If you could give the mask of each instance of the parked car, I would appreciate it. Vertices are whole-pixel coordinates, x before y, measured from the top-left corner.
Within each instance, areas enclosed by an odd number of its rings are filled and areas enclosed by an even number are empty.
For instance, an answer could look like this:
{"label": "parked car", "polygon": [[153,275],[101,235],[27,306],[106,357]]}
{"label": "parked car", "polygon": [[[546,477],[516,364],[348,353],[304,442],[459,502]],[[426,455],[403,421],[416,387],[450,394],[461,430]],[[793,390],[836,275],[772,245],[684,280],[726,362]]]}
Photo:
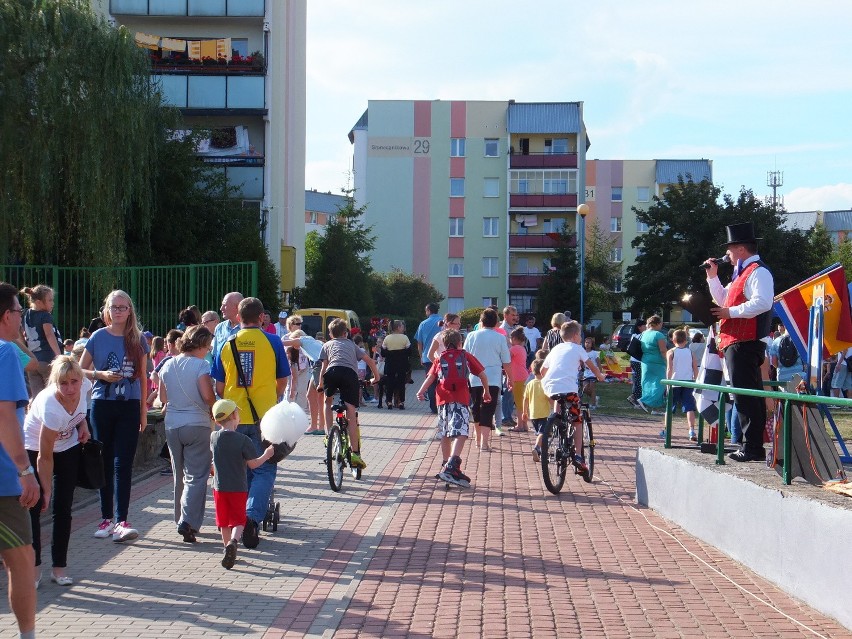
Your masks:
{"label": "parked car", "polygon": [[293,311],[302,316],[303,320],[302,330],[307,334],[312,337],[321,331],[328,338],[328,326],[333,319],[340,318],[345,320],[350,329],[356,329],[360,330],[360,322],[358,316],[352,310],[323,308],[309,308]]}
{"label": "parked car", "polygon": [[628,344],[634,332],[634,323],[622,323],[616,327],[613,333],[611,341],[613,350],[617,352],[626,352]]}

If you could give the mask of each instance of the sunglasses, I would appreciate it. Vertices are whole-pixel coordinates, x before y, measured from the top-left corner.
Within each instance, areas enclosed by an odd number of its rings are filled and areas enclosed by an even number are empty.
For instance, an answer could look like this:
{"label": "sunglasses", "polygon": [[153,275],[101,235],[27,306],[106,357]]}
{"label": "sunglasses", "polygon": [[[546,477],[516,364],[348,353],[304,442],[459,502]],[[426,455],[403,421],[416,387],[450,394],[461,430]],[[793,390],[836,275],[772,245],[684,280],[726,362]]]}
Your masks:
{"label": "sunglasses", "polygon": [[302,324],[302,322],[292,322],[292,325],[301,326]]}

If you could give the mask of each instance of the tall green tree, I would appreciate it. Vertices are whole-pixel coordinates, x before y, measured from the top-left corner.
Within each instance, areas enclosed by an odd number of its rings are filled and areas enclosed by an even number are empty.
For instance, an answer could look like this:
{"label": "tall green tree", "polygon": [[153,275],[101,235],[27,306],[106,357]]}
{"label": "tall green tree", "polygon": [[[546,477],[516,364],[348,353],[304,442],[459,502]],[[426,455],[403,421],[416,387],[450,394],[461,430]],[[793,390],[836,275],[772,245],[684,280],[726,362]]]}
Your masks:
{"label": "tall green tree", "polygon": [[579,271],[577,255],[577,234],[563,227],[557,239],[557,245],[550,257],[549,266],[543,265],[545,272],[536,300],[536,314],[539,318],[547,319],[557,312],[571,311],[573,317],[579,318]]}
{"label": "tall green tree", "polygon": [[845,239],[834,247],[831,256],[831,263],[839,262],[843,265],[847,282],[852,281],[852,241]]}
{"label": "tall green tree", "polygon": [[591,318],[596,313],[621,310],[622,300],[622,295],[614,290],[617,282],[621,277],[621,263],[611,261],[611,252],[615,247],[615,243],[609,234],[604,232],[596,218],[590,226],[587,240],[584,273],[585,277],[585,290],[584,295],[585,309],[584,318]]}
{"label": "tall green tree", "polygon": [[415,275],[406,273],[399,269],[394,269],[388,273],[371,273],[373,297],[373,307],[369,314],[391,315],[398,316],[406,322],[407,333],[413,335],[424,315],[424,308],[429,303],[439,303],[444,300],[444,295],[422,275]]}
{"label": "tall green tree", "polygon": [[306,307],[328,307],[353,309],[362,313],[374,308],[372,293],[372,268],[369,255],[375,243],[371,227],[365,227],[362,222],[364,208],[355,207],[353,192],[344,190],[348,201],[330,220],[323,235],[312,235],[306,241],[306,285],[301,294],[301,306]]}

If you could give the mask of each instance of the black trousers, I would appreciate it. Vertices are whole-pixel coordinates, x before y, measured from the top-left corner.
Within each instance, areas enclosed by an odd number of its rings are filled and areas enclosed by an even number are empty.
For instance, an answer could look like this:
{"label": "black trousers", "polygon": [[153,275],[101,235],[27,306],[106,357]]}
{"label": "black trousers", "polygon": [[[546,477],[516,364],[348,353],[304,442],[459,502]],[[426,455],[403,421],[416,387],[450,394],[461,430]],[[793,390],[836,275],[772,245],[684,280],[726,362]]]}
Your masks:
{"label": "black trousers", "polygon": [[[762,341],[745,341],[735,343],[727,347],[724,352],[725,359],[732,387],[763,390],[760,368],[764,360],[766,348]],[[748,454],[763,456],[764,433],[766,418],[766,407],[764,398],[739,395],[735,395],[734,400],[742,430],[743,443],[741,448]]]}
{"label": "black trousers", "polygon": [[[54,473],[52,481],[53,499],[53,526],[51,551],[53,567],[66,567],[72,520],[72,506],[77,479],[81,448],[77,445],[65,451],[54,453]],[[35,553],[35,566],[41,566],[41,530],[40,521],[44,495],[40,487],[40,496],[37,504],[30,509],[30,513],[33,535],[33,546]],[[30,462],[35,470],[37,466],[38,451],[27,450]],[[36,470],[36,479],[41,483]]]}

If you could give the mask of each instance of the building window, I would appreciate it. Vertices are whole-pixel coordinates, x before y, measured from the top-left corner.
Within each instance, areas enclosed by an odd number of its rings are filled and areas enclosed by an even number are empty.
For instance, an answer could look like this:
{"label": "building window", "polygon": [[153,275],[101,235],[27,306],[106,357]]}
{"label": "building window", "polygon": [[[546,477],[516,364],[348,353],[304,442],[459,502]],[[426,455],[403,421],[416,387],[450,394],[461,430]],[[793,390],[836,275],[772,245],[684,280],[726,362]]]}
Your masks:
{"label": "building window", "polygon": [[637,187],[637,202],[650,202],[650,187]]}
{"label": "building window", "polygon": [[617,247],[610,250],[609,262],[617,263],[622,261],[622,248]]}
{"label": "building window", "polygon": [[449,237],[464,237],[464,218],[449,218]]}
{"label": "building window", "polygon": [[316,211],[310,211],[309,214],[309,223],[312,224],[318,224],[318,215]]}
{"label": "building window", "polygon": [[491,306],[498,306],[498,297],[482,297],[482,305],[485,309]]}
{"label": "building window", "polygon": [[637,233],[644,233],[648,231],[648,224],[644,222],[637,221],[636,223]]}
{"label": "building window", "polygon": [[611,217],[610,222],[611,232],[622,232],[622,218],[618,217]]}
{"label": "building window", "polygon": [[508,304],[516,307],[519,313],[524,314],[532,313],[535,308],[536,296],[527,294],[509,294],[508,300]]}
{"label": "building window", "polygon": [[499,218],[495,217],[487,217],[483,219],[483,237],[498,237],[499,233]]}
{"label": "building window", "polygon": [[615,279],[613,287],[613,292],[618,293],[622,293],[623,289],[622,278],[619,277]]}
{"label": "building window", "polygon": [[552,219],[543,219],[543,233],[558,233],[562,231],[565,225],[565,218],[556,218]]}
{"label": "building window", "polygon": [[568,182],[564,179],[543,179],[543,194],[568,194]]}
{"label": "building window", "polygon": [[568,139],[562,138],[555,139],[545,139],[544,142],[545,153],[550,154],[567,154],[569,151],[569,146]]}
{"label": "building window", "polygon": [[448,273],[449,277],[464,277],[464,265],[462,259],[450,259],[448,265]]}
{"label": "building window", "polygon": [[450,178],[450,197],[464,197],[464,178]]}
{"label": "building window", "polygon": [[622,192],[622,187],[612,187],[611,201],[623,201]]}
{"label": "building window", "polygon": [[562,194],[569,193],[574,194],[578,192],[578,170],[570,169],[568,170],[513,170],[510,174],[510,192],[516,194],[536,193],[545,194]]}
{"label": "building window", "polygon": [[465,157],[465,138],[451,138],[451,157]]}
{"label": "building window", "polygon": [[248,57],[248,38],[232,38],[231,40],[232,56],[238,55],[242,57]]}
{"label": "building window", "polygon": [[498,277],[499,257],[483,257],[482,262],[483,271],[482,273],[483,277]]}
{"label": "building window", "polygon": [[494,198],[499,197],[500,185],[499,178],[494,178],[488,177],[484,178],[483,191],[483,197],[489,197]]}
{"label": "building window", "polygon": [[499,153],[499,140],[496,138],[485,138],[485,157],[498,157]]}
{"label": "building window", "polygon": [[465,307],[464,302],[464,298],[448,298],[448,313],[460,314],[462,310],[463,311]]}

